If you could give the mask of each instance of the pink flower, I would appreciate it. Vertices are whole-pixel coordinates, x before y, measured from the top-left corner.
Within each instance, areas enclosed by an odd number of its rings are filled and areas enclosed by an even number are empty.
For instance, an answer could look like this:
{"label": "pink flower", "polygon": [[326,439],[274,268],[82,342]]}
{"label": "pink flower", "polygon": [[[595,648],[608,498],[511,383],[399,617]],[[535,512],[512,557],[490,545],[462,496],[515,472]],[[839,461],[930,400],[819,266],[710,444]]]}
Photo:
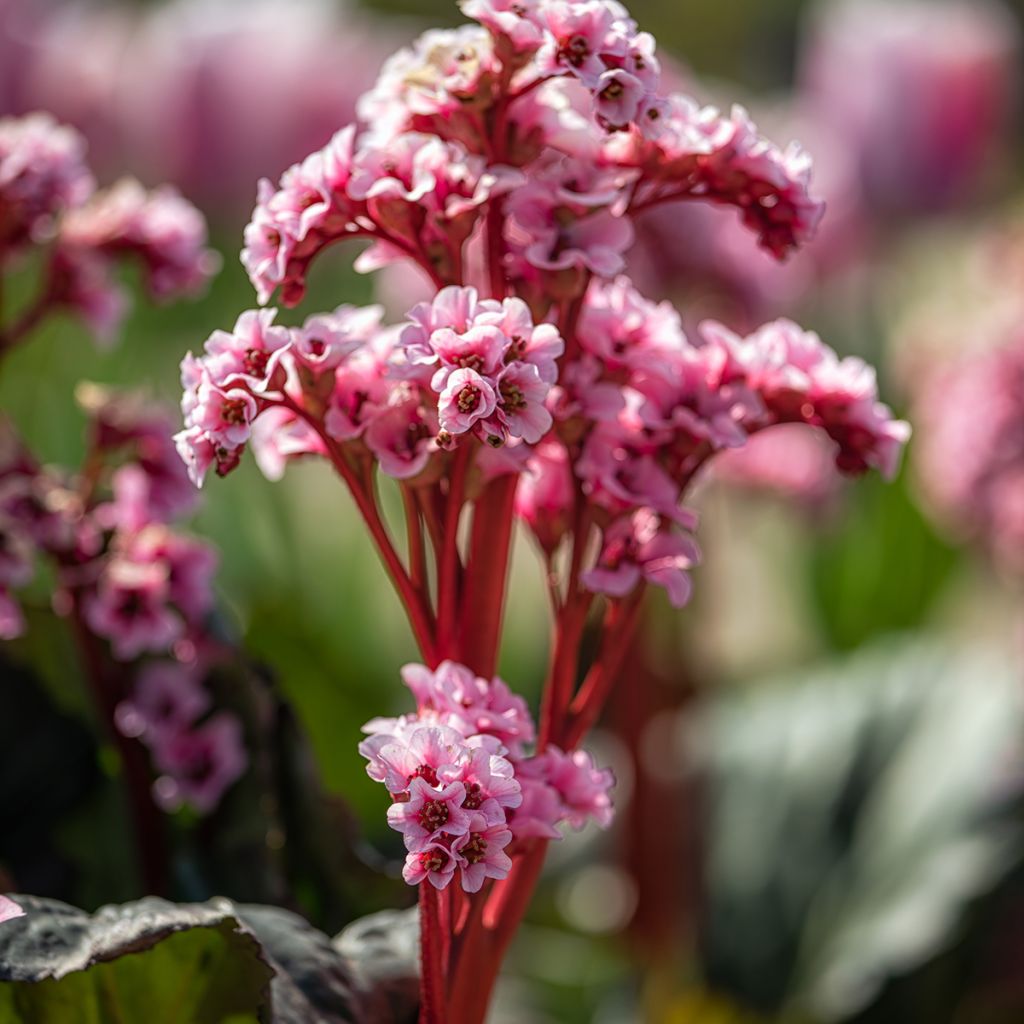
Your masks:
{"label": "pink flower", "polygon": [[214,810],[226,792],[244,773],[248,763],[240,721],[232,713],[220,712],[198,727],[162,736],[153,746],[154,763],[162,774],[153,785],[154,797],[164,810],[173,811],[184,805],[189,805],[202,815]]}
{"label": "pink flower", "polygon": [[450,375],[438,401],[438,415],[441,428],[454,435],[465,433],[477,423],[490,417],[497,407],[498,395],[493,384],[472,369],[458,369]]}
{"label": "pink flower", "polygon": [[242,387],[255,392],[262,392],[270,388],[279,388],[282,382],[281,360],[292,345],[292,334],[286,327],[274,326],[276,309],[245,310],[237,319],[232,331],[215,330],[203,345],[206,355],[201,361],[203,372],[192,374],[186,385],[187,394],[194,379],[195,391],[200,391],[205,381],[220,388]]}
{"label": "pink flower", "polygon": [[535,444],[547,434],[552,425],[552,416],[545,407],[544,403],[551,386],[543,381],[536,366],[523,362],[510,364],[498,377],[498,414],[499,420],[511,436],[521,438],[529,444]]}
{"label": "pink flower", "polygon": [[564,817],[573,828],[581,829],[590,818],[603,828],[610,826],[613,815],[610,791],[616,782],[611,771],[597,769],[591,755],[582,749],[567,753],[554,746],[549,746],[538,760],[542,761],[546,770],[546,780],[558,793],[562,801]]}
{"label": "pink flower", "polygon": [[252,424],[259,410],[257,401],[247,388],[231,387],[226,391],[207,379],[200,384],[196,392],[197,404],[189,416],[190,425],[199,427],[218,448],[234,450],[245,444],[250,435]]}
{"label": "pink flower", "polygon": [[481,143],[471,114],[488,103],[489,87],[500,69],[494,55],[492,37],[482,26],[467,25],[453,30],[428,30],[410,46],[399,51],[384,63],[376,84],[358,103],[358,115],[376,137],[385,140],[410,130],[433,133],[444,139],[458,139],[470,148]]}
{"label": "pink flower", "polygon": [[507,203],[506,238],[517,258],[529,265],[548,272],[585,268],[600,276],[608,277],[620,272],[624,266],[623,252],[633,243],[634,233],[630,220],[618,214],[617,207],[622,197],[621,188],[625,181],[620,175],[597,175],[590,166],[561,159],[531,174],[527,184],[513,193]]}
{"label": "pink flower", "polygon": [[619,5],[597,0],[555,0],[544,5],[542,12],[544,25],[549,35],[536,58],[539,71],[548,74],[567,71],[579,78],[591,88],[595,88],[607,66],[604,57],[623,58],[627,50],[626,26],[622,22],[622,9]]}
{"label": "pink flower", "polygon": [[914,468],[930,514],[949,532],[979,541],[999,565],[1019,574],[1024,568],[1024,359],[1024,333],[1019,332],[1001,346],[963,356],[933,370],[921,382],[915,405],[919,431]]}
{"label": "pink flower", "polygon": [[213,605],[212,581],[218,562],[216,551],[206,543],[183,535],[159,524],[151,524],[123,542],[122,550],[126,556],[139,563],[161,564],[166,567],[169,598],[190,622],[199,622]]}
{"label": "pink flower", "polygon": [[370,341],[379,328],[383,311],[379,306],[355,307],[346,304],[339,307],[329,314],[317,314],[307,318],[302,328],[292,333],[292,352],[301,363],[312,371],[319,372],[336,369],[345,358]]}
{"label": "pink flower", "polygon": [[249,443],[259,469],[268,480],[277,481],[283,477],[287,463],[296,458],[308,455],[322,455],[325,451],[323,440],[310,425],[287,408],[273,407],[262,412],[254,422]]}
{"label": "pink flower", "polygon": [[150,561],[140,563],[121,556],[112,558],[105,567],[93,591],[86,595],[83,606],[85,620],[93,632],[110,640],[114,654],[119,660],[131,660],[146,651],[162,652],[183,633],[183,621],[170,607],[169,572],[166,564]]}
{"label": "pink flower", "polygon": [[393,389],[393,383],[386,377],[394,349],[394,330],[385,330],[378,333],[365,345],[344,360],[335,373],[335,381],[324,418],[325,430],[333,438],[342,442],[362,436],[370,422],[387,405]]}
{"label": "pink flower", "polygon": [[256,208],[244,234],[245,242],[241,259],[261,303],[265,303],[278,287],[282,287],[282,301],[289,306],[295,306],[304,295],[306,270],[312,258],[330,244],[359,231],[353,220],[353,206],[345,192],[351,171],[355,142],[355,126],[350,126],[335,134],[326,147],[284,173],[279,190],[264,178],[259,184]]}
{"label": "pink flower", "polygon": [[559,793],[545,781],[544,763],[537,758],[529,758],[517,764],[517,772],[521,787],[522,801],[520,806],[508,812],[507,819],[515,837],[519,839],[531,838],[560,839],[562,834],[556,826],[563,818],[563,806]]}
{"label": "pink flower", "polygon": [[663,526],[660,516],[649,509],[640,509],[631,516],[617,520],[605,532],[601,552],[596,566],[581,575],[581,581],[592,591],[623,597],[631,593],[642,579],[667,591],[671,604],[679,609],[688,602],[691,592],[691,582],[687,571],[699,562],[699,549],[692,539]]}
{"label": "pink flower", "polygon": [[439,777],[444,782],[460,781],[465,787],[465,796],[462,807],[477,813],[487,819],[488,824],[505,821],[505,809],[518,807],[522,799],[519,784],[514,777],[513,764],[485,747],[478,746],[472,748],[464,747],[458,754],[454,763],[445,764],[440,768]]}
{"label": "pink flower", "polygon": [[392,392],[386,405],[374,414],[364,434],[365,444],[378,460],[381,470],[391,477],[402,480],[415,477],[426,468],[431,456],[437,449],[436,441],[437,429],[430,426],[424,416],[416,392],[406,385],[399,385]]}
{"label": "pink flower", "polygon": [[[844,141],[852,150],[870,202],[878,212],[916,213],[942,209],[969,201],[989,180],[991,170],[1005,159],[1019,88],[1021,33],[1017,20],[1004,3],[951,0],[939,4],[914,0],[892,7],[878,0],[844,0],[814,9],[800,66],[800,96],[819,119],[842,125]],[[850,81],[861,83],[858,89],[847,88]],[[955,102],[943,102],[942,97],[955,97]]]}
{"label": "pink flower", "polygon": [[126,736],[143,738],[148,744],[154,745],[186,729],[209,710],[211,699],[209,693],[202,685],[196,666],[170,661],[158,661],[145,665],[136,677],[131,697],[119,705],[115,713],[115,721],[119,730]]}
{"label": "pink flower", "polygon": [[481,23],[495,35],[507,39],[515,52],[535,51],[543,40],[542,27],[541,0],[459,0],[459,7],[466,16]]}
{"label": "pink flower", "polygon": [[451,881],[458,863],[448,847],[439,842],[430,842],[417,849],[408,853],[402,876],[409,885],[419,885],[426,879],[437,889],[444,890]]}
{"label": "pink flower", "polygon": [[414,779],[421,778],[431,786],[438,786],[443,767],[455,765],[466,751],[465,736],[446,726],[410,725],[409,730],[399,729],[399,736],[386,732],[376,734],[360,744],[360,753],[368,759],[367,772],[371,779],[384,783],[389,792],[396,795],[407,793]]}
{"label": "pink flower", "polygon": [[388,822],[391,827],[404,835],[407,848],[412,851],[422,851],[428,843],[438,842],[442,835],[454,836],[466,834],[471,821],[470,812],[462,808],[467,792],[459,781],[432,787],[423,777],[415,777],[409,784],[408,799],[393,803],[388,810]]}
{"label": "pink flower", "polygon": [[525,701],[520,697],[512,694],[504,681],[497,677],[487,682],[464,666],[450,661],[443,661],[434,672],[421,665],[411,664],[402,668],[402,678],[413,694],[421,711],[433,711],[442,723],[457,730],[467,737],[481,734],[494,737],[515,754],[523,743],[533,739],[534,725]]}
{"label": "pink flower", "polygon": [[141,260],[148,292],[156,299],[166,300],[178,295],[194,294],[202,288],[219,267],[219,257],[206,247],[206,224],[198,210],[168,185],[149,193],[135,180],[125,179],[108,190],[95,194],[88,203],[70,212],[61,223],[59,244],[73,250],[99,252],[106,256],[131,255]]}
{"label": "pink flower", "polygon": [[596,98],[596,112],[599,123],[611,130],[622,130],[638,119],[649,92],[645,85],[636,77],[623,69],[617,68],[602,72],[595,86]]}
{"label": "pink flower", "polygon": [[663,105],[653,105],[645,116],[656,119],[657,131],[651,139],[624,133],[612,137],[605,149],[605,159],[612,165],[642,169],[645,184],[637,190],[632,203],[641,208],[667,200],[690,197],[737,207],[746,226],[757,233],[760,244],[779,259],[812,237],[824,211],[823,204],[810,195],[811,160],[794,142],[784,152],[759,135],[744,109],[736,106],[727,119],[712,107],[702,108],[687,96],[674,95]]}
{"label": "pink flower", "polygon": [[507,877],[512,865],[511,859],[503,852],[512,840],[512,833],[504,823],[490,824],[481,815],[474,815],[467,833],[453,841],[451,849],[461,869],[461,883],[464,891],[471,893],[479,892],[487,878],[500,879]]}
{"label": "pink flower", "polygon": [[85,142],[75,129],[58,125],[49,114],[38,113],[19,118],[0,118],[0,247],[19,247],[30,241],[43,241],[45,235],[52,233],[55,220],[60,214],[84,203],[95,187],[92,177],[84,162]]}
{"label": "pink flower", "polygon": [[14,901],[6,896],[0,894],[0,924],[24,916],[26,911]]}
{"label": "pink flower", "polygon": [[526,470],[521,476],[516,490],[515,507],[516,514],[525,521],[544,550],[550,553],[556,549],[569,528],[574,499],[573,482],[567,452],[563,444],[555,440],[541,441],[531,453]]}
{"label": "pink flower", "polygon": [[227,447],[214,441],[201,427],[195,426],[186,429],[174,435],[174,442],[191,480],[197,487],[201,487],[209,468],[214,467],[218,476],[224,476],[238,465],[242,450],[240,446]]}

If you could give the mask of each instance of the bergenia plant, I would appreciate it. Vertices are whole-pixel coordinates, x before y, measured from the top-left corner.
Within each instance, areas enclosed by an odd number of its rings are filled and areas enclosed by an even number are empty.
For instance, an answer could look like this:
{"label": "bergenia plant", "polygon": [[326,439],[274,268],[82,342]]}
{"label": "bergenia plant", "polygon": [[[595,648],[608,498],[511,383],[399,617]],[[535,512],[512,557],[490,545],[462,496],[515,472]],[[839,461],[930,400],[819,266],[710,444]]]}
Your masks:
{"label": "bergenia plant", "polygon": [[[834,441],[841,470],[893,472],[909,429],[878,402],[874,372],[859,359],[843,359],[791,321],[772,322],[744,338],[713,322],[688,339],[676,309],[638,294],[625,272],[634,214],[666,203],[701,201],[732,209],[760,245],[781,259],[811,236],[824,208],[809,192],[810,160],[795,144],[783,151],[760,136],[743,109],[724,114],[681,95],[662,95],[654,42],[615,0],[463,0],[462,11],[476,22],[452,31],[431,31],[390,59],[359,107],[360,119],[273,183],[263,179],[241,257],[262,304],[277,292],[286,307],[301,302],[311,261],[335,241],[367,240],[356,267],[366,272],[400,260],[420,268],[433,292],[396,326],[383,325],[381,311],[342,305],[287,328],[272,308],[250,310],[183,362],[185,428],[176,438],[194,481],[231,472],[249,446],[265,473],[277,478],[290,460],[310,455],[328,460],[353,497],[405,609],[423,661],[402,670],[416,711],[369,723],[360,751],[391,798],[387,822],[405,838],[405,879],[420,890],[422,1022],[482,1022],[501,959],[530,901],[548,845],[562,825],[609,824],[614,779],[579,747],[620,674],[646,591],[661,588],[676,607],[686,604],[698,551],[687,493],[710,458],[779,423],[818,426]],[[531,531],[542,559],[553,625],[550,662],[537,723],[525,703],[496,675],[512,534],[517,518]],[[404,499],[404,553],[382,517],[377,490],[380,473],[397,481]],[[582,639],[589,629],[597,636],[594,661],[581,665]]]}
{"label": "bergenia plant", "polygon": [[[140,395],[117,395],[95,385],[81,385],[77,396],[88,421],[84,458],[76,470],[53,467],[33,452],[6,418],[0,417],[0,640],[13,640],[29,626],[22,605],[41,596],[33,578],[44,575],[52,608],[70,624],[81,674],[121,756],[145,884],[160,892],[169,882],[158,807],[170,810],[186,803],[207,814],[246,767],[240,720],[225,710],[212,714],[203,681],[210,667],[227,656],[226,646],[209,628],[215,555],[209,545],[178,530],[174,522],[194,508],[197,497],[173,445],[173,416]],[[206,224],[197,209],[169,187],[149,192],[130,179],[98,192],[85,160],[85,145],[78,133],[43,114],[0,119],[0,285],[14,272],[37,277],[35,292],[14,310],[0,309],[0,358],[32,339],[46,319],[62,312],[80,320],[101,340],[111,340],[126,309],[127,297],[113,274],[117,260],[135,258],[151,299],[165,301],[198,291],[217,267],[217,256],[206,247]]]}

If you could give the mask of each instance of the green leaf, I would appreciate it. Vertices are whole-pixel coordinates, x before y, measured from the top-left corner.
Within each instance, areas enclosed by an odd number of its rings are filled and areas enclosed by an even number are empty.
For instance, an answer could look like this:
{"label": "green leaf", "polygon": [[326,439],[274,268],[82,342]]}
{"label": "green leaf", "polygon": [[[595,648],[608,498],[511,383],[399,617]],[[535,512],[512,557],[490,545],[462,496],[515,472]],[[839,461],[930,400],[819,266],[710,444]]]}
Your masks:
{"label": "green leaf", "polygon": [[203,904],[176,905],[154,898],[102,909],[92,916],[56,901],[26,896],[15,897],[27,914],[0,927],[0,1019],[6,1024],[236,1024],[413,1024],[418,1011],[414,919],[406,915],[377,920],[366,930],[351,925],[347,940],[336,944],[297,915],[276,907],[235,904],[223,898]]}
{"label": "green leaf", "polygon": [[[868,1007],[896,979],[924,978],[933,959],[967,938],[977,901],[999,885],[1018,861],[1022,847],[1017,785],[1024,766],[1024,728],[1018,674],[1012,659],[994,650],[963,650],[921,641],[889,643],[793,679],[768,681],[744,695],[719,700],[694,733],[709,780],[706,919],[702,939],[704,964],[711,983],[765,1012],[789,1011],[827,1021],[844,1020]],[[918,986],[915,1019],[939,1022],[951,1018]]]}
{"label": "green leaf", "polygon": [[102,910],[93,918],[55,901],[18,897],[27,914],[0,931],[0,1019],[16,1024],[128,1024],[144,1020],[149,1024],[219,1024],[231,1020],[257,1021],[261,1008],[267,1005],[269,984],[274,973],[254,936],[222,907],[177,907],[155,899]]}

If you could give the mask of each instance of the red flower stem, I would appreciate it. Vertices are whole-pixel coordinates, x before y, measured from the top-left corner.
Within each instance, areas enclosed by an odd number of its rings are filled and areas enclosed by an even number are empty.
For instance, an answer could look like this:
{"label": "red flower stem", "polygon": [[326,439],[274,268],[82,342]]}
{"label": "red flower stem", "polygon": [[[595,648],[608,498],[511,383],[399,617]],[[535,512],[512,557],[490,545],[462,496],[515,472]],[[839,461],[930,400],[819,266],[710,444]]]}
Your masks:
{"label": "red flower stem", "polygon": [[428,881],[419,886],[421,989],[420,1024],[445,1024],[449,1019],[445,1011],[445,997],[443,951],[443,938],[439,910],[439,891]]}
{"label": "red flower stem", "polygon": [[504,475],[491,482],[474,505],[472,530],[467,561],[466,584],[461,608],[460,653],[464,662],[482,677],[489,678],[495,674],[499,651],[513,529],[513,504],[517,482],[515,475]]}
{"label": "red flower stem", "polygon": [[562,733],[562,746],[568,750],[574,749],[596,722],[612,687],[618,678],[628,654],[633,634],[639,624],[644,592],[642,585],[632,596],[611,606],[607,614],[599,653],[570,707],[568,720]]}
{"label": "red flower stem", "polygon": [[466,482],[473,453],[472,441],[466,438],[454,453],[449,478],[449,489],[446,498],[442,536],[442,551],[440,564],[438,568],[438,635],[437,652],[439,658],[457,656],[458,593],[460,581],[461,562],[458,547],[458,530],[465,497]]}
{"label": "red flower stem", "polygon": [[401,489],[406,522],[408,557],[411,581],[425,598],[427,592],[426,557],[420,510],[415,493],[410,486],[402,484]]}
{"label": "red flower stem", "polygon": [[363,485],[341,446],[325,430],[321,422],[286,394],[281,400],[266,400],[268,405],[284,406],[308,423],[321,439],[327,456],[335,470],[347,486],[375,542],[379,554],[403,604],[418,646],[425,662],[432,666],[436,664],[435,624],[425,591],[414,584],[397,553],[379,511],[372,488]]}

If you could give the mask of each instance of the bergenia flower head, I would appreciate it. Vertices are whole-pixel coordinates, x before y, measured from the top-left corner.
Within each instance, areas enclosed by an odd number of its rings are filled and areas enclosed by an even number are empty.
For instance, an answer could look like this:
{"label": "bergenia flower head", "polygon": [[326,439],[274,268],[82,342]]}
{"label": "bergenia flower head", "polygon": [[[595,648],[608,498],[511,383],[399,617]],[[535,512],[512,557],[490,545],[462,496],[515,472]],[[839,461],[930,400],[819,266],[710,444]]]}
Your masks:
{"label": "bergenia flower head", "polygon": [[[272,183],[262,180],[241,256],[261,304],[277,293],[286,307],[303,299],[310,263],[335,242],[359,240],[361,272],[400,262],[415,273],[403,324],[383,325],[380,310],[343,306],[286,327],[274,309],[251,311],[182,364],[184,430],[175,439],[194,481],[233,470],[250,444],[264,473],[277,479],[292,458],[324,457],[351,491],[395,585],[424,657],[401,671],[416,710],[368,722],[359,753],[392,798],[387,821],[405,840],[407,882],[480,893],[508,876],[517,857],[560,835],[560,825],[610,824],[613,777],[577,746],[596,719],[650,585],[662,589],[677,608],[688,601],[699,556],[688,492],[710,460],[783,423],[815,428],[833,444],[840,470],[894,472],[910,429],[879,401],[874,373],[861,360],[841,358],[812,333],[782,319],[742,336],[715,322],[687,333],[678,309],[641,295],[626,272],[637,217],[676,201],[729,209],[747,230],[743,238],[781,260],[811,238],[824,211],[811,186],[811,159],[796,142],[782,148],[764,137],[741,107],[726,114],[684,95],[663,95],[655,44],[617,0],[460,0],[469,26],[428,32],[390,59],[358,107],[359,119]],[[542,549],[556,628],[555,650],[539,730],[525,702],[495,675],[513,514],[524,520]],[[377,497],[377,471],[400,481],[408,543],[396,546]],[[583,630],[600,617],[603,653],[580,684],[578,656]]]}

